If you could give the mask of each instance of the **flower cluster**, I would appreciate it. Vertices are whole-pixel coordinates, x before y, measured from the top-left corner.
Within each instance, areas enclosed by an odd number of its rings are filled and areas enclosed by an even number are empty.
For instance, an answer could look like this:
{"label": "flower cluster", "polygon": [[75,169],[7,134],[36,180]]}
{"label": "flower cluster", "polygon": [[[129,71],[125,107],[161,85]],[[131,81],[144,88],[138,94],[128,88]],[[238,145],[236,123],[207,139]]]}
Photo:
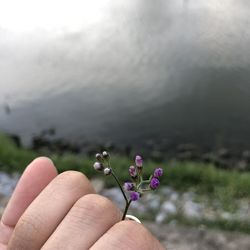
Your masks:
{"label": "flower cluster", "polygon": [[[109,167],[109,162],[110,156],[108,152],[104,151],[102,154],[98,153],[96,155],[96,160],[97,160],[94,164],[93,166],[95,170],[102,172],[102,170],[105,175],[110,175],[112,172],[112,170],[110,166]],[[105,163],[108,163],[108,167],[105,166]]]}
{"label": "flower cluster", "polygon": [[[119,187],[125,200],[126,204],[125,210],[122,219],[124,220],[128,209],[132,201],[138,200],[144,193],[148,191],[157,189],[160,184],[159,178],[163,175],[163,168],[156,168],[152,174],[149,179],[143,179],[143,160],[141,156],[137,155],[135,158],[135,166],[130,166],[128,170],[130,175],[131,181],[124,183],[123,188],[121,185],[119,180],[116,176],[110,164],[110,157],[109,152],[105,151],[102,153],[96,153],[96,161],[93,166],[95,170],[99,171],[104,173],[104,175],[109,175],[113,176]],[[129,192],[129,199],[126,195],[124,191]]]}
{"label": "flower cluster", "polygon": [[130,166],[129,169],[129,173],[131,178],[131,182],[125,182],[123,187],[125,191],[131,192],[130,193],[130,198],[133,202],[137,200],[141,197],[144,192],[157,189],[159,187],[160,183],[159,179],[163,174],[163,170],[164,169],[160,168],[155,169],[153,175],[151,175],[149,179],[145,180],[144,180],[142,175],[143,167],[143,160],[141,156],[137,155],[135,159],[135,166]]}

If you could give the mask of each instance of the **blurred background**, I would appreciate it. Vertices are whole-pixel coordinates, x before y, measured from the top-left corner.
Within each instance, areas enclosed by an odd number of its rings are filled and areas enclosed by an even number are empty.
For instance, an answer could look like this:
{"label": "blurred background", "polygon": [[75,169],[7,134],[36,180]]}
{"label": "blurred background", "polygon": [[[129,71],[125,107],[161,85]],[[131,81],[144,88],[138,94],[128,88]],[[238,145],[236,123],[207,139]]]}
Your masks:
{"label": "blurred background", "polygon": [[[35,157],[42,154],[51,157],[63,171],[69,168],[83,171],[91,177],[99,192],[113,199],[118,196],[112,180],[105,181],[91,169],[95,153],[105,149],[114,154],[113,163],[121,174],[122,181],[127,178],[127,167],[132,164],[134,155],[140,153],[146,160],[146,174],[150,174],[155,166],[163,166],[165,173],[160,190],[145,197],[132,207],[132,212],[148,221],[148,226],[164,244],[175,249],[249,249],[250,217],[250,112],[250,3],[246,0],[205,1],[185,0],[128,0],[124,1],[104,0],[70,0],[38,1],[24,0],[0,1],[0,200],[5,204],[26,164]],[[122,201],[116,200],[118,205],[123,206]]]}

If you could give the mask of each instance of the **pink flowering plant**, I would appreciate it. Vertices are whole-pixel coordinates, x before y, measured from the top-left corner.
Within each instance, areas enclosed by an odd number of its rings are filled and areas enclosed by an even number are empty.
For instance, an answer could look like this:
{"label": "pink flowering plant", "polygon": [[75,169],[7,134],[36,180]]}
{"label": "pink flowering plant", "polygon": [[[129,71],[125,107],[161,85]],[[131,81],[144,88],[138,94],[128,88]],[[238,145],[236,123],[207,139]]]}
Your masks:
{"label": "pink flowering plant", "polygon": [[121,183],[114,171],[114,170],[111,166],[110,159],[110,155],[106,150],[102,153],[96,153],[96,161],[93,166],[95,170],[102,172],[107,176],[109,175],[113,177],[120,189],[125,201],[125,208],[123,214],[122,220],[125,220],[129,207],[132,202],[140,199],[144,193],[158,188],[160,184],[159,178],[163,175],[163,168],[156,168],[152,174],[148,179],[143,179],[143,160],[141,156],[137,155],[135,158],[135,165],[128,168],[128,172],[130,177],[130,181],[124,183],[122,186]]}

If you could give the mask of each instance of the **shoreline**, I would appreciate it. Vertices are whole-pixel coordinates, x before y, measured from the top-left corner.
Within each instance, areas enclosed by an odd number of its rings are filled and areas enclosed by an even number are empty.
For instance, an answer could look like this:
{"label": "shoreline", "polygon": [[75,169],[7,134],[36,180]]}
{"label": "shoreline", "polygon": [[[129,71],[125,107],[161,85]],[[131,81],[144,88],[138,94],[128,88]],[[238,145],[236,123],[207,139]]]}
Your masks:
{"label": "shoreline", "polygon": [[[108,150],[120,155],[128,157],[134,156],[139,151],[142,155],[146,155],[148,159],[157,162],[169,161],[173,160],[180,161],[190,161],[209,164],[210,163],[221,169],[233,169],[241,171],[250,171],[250,149],[240,150],[231,149],[223,146],[204,147],[191,143],[180,143],[173,146],[154,143],[153,141],[147,141],[141,149],[137,146],[133,148],[131,145],[120,146],[112,143],[89,143],[91,142],[73,143],[66,140],[53,138],[55,131],[51,130],[44,130],[40,135],[34,136],[31,140],[31,145],[27,148],[33,151],[48,152],[52,152],[63,155],[63,154],[67,153],[90,157],[98,151]],[[17,147],[23,148],[21,138],[17,135],[6,135],[11,138]]]}

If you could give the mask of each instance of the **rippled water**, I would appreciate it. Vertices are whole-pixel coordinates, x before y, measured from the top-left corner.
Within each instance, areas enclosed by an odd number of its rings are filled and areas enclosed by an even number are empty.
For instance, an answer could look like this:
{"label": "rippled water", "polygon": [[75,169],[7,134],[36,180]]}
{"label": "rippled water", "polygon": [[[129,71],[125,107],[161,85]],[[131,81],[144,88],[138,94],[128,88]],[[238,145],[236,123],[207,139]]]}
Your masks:
{"label": "rippled water", "polygon": [[250,132],[250,2],[246,0],[209,1],[181,0],[138,1],[130,0],[122,1],[106,0],[97,9],[98,1],[94,0],[88,13],[90,6],[85,0],[83,14],[76,12],[76,21],[72,26],[68,25],[74,16],[63,19],[64,15],[55,26],[46,25],[46,21],[38,23],[41,27],[28,27],[16,24],[12,26],[0,18],[0,130],[22,135],[24,141],[46,128],[55,127],[57,136],[79,141],[90,140],[108,140],[119,144],[134,143],[142,143],[153,140],[168,145],[190,142],[204,146],[222,144],[237,147],[249,147]]}

